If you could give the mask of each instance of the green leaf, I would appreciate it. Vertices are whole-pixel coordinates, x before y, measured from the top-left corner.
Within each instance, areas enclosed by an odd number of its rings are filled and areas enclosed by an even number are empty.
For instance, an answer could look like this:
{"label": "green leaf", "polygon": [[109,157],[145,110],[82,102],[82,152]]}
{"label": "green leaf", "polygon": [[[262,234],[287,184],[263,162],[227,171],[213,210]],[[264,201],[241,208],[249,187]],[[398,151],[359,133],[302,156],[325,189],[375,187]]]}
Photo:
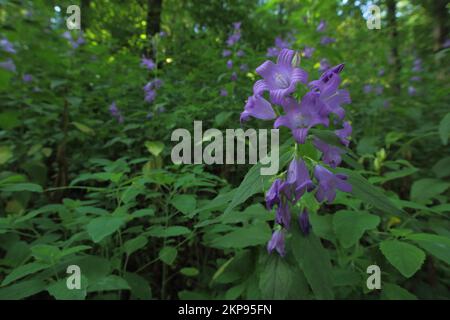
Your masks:
{"label": "green leaf", "polygon": [[380,243],[380,249],[383,254],[390,263],[404,276],[408,278],[415,274],[420,268],[424,261],[425,257],[425,253],[420,249],[413,245],[403,242],[396,240],[387,240]]}
{"label": "green leaf", "polygon": [[88,289],[87,287],[87,292],[107,291],[124,290],[130,290],[130,287],[128,283],[122,278],[118,276],[114,275],[109,275],[107,276],[99,279],[93,283],[89,282]]}
{"label": "green leaf", "polygon": [[136,251],[144,247],[148,242],[147,238],[141,235],[133,239],[129,240],[124,243],[124,250],[128,256],[135,252]]}
{"label": "green leaf", "polygon": [[450,187],[450,183],[440,180],[436,179],[424,178],[426,179],[421,179],[414,182],[411,188],[411,200],[421,203],[427,203],[431,199],[437,196],[445,191]]}
{"label": "green leaf", "polygon": [[382,176],[372,177],[369,180],[370,183],[385,183],[389,181],[405,177],[413,174],[417,172],[419,170],[416,168],[403,168],[403,169],[393,172],[389,172]]}
{"label": "green leaf", "polygon": [[89,235],[94,242],[98,243],[106,237],[119,230],[122,225],[125,221],[125,217],[113,216],[101,216],[90,221],[86,228]]}
{"label": "green leaf", "polygon": [[36,259],[37,260],[42,261],[49,264],[55,264],[61,257],[61,252],[59,248],[55,246],[44,244],[40,244],[33,246],[31,249],[32,254]]}
{"label": "green leaf", "polygon": [[176,209],[184,214],[188,215],[192,215],[195,211],[196,205],[196,199],[194,195],[176,195],[171,201],[171,203]]}
{"label": "green leaf", "polygon": [[21,122],[19,118],[19,113],[17,112],[11,111],[8,111],[0,113],[0,129],[7,130],[13,129],[21,124]]}
{"label": "green leaf", "polygon": [[14,156],[13,155],[11,148],[7,146],[0,146],[0,165],[5,164],[10,159]]}
{"label": "green leaf", "polygon": [[0,300],[18,300],[26,298],[36,294],[46,289],[46,283],[41,280],[29,280],[27,281],[23,281],[8,287],[0,288]]}
{"label": "green leaf", "polygon": [[172,265],[175,260],[177,256],[177,249],[173,247],[167,246],[163,248],[162,248],[160,252],[159,253],[159,258],[165,263],[169,265]]}
{"label": "green leaf", "polygon": [[154,216],[154,209],[148,208],[146,209],[142,209],[135,211],[131,214],[133,218],[139,218],[147,216]]}
{"label": "green leaf", "polygon": [[42,193],[43,191],[42,187],[40,185],[32,183],[19,183],[15,184],[9,184],[0,186],[1,191],[14,192],[21,192],[26,191],[31,192]]}
{"label": "green leaf", "polygon": [[94,135],[95,133],[95,131],[91,128],[86,125],[83,124],[78,122],[72,122],[72,123],[77,129],[86,134],[90,135]]}
{"label": "green leaf", "polygon": [[393,300],[417,300],[417,297],[408,291],[397,285],[395,284],[387,283],[383,285],[382,290],[382,299]]}
{"label": "green leaf", "polygon": [[129,285],[131,289],[131,293],[133,297],[138,299],[145,300],[150,300],[152,297],[152,291],[146,279],[136,274],[132,273],[125,273],[124,278],[127,282]]}
{"label": "green leaf", "polygon": [[261,245],[266,243],[270,238],[271,234],[271,230],[267,224],[263,222],[259,222],[254,224],[239,228],[222,236],[215,237],[212,241],[211,246],[219,248],[243,248],[251,246]]}
{"label": "green leaf", "polygon": [[437,258],[445,262],[450,265],[450,239],[447,237],[433,234],[421,233],[417,233],[411,234],[406,235],[406,239],[411,240],[417,244],[422,248]]}
{"label": "green leaf", "polygon": [[291,266],[282,258],[277,254],[273,254],[266,257],[264,265],[260,275],[259,285],[262,295],[262,299],[278,300],[282,300],[287,298],[292,284],[292,274],[293,272]]}
{"label": "green leaf", "polygon": [[191,230],[183,226],[171,226],[166,228],[161,226],[154,226],[156,227],[152,227],[148,230],[148,234],[151,236],[158,237],[171,237],[190,234]]}
{"label": "green leaf", "polygon": [[363,235],[365,231],[376,228],[380,221],[380,217],[364,212],[350,211],[342,210],[335,213],[333,220],[333,226],[337,237],[341,243],[344,248],[348,248],[356,244]]}
{"label": "green leaf", "polygon": [[199,270],[197,268],[189,267],[185,267],[187,268],[182,268],[180,271],[180,273],[186,276],[193,277],[198,275],[199,274]]}
{"label": "green leaf", "polygon": [[437,178],[443,178],[449,176],[450,176],[450,157],[445,157],[437,162],[433,167],[432,169],[435,174]]}
{"label": "green leaf", "polygon": [[48,286],[47,290],[55,299],[60,300],[85,300],[87,293],[87,282],[88,284],[87,278],[81,275],[81,289],[69,289],[67,286],[67,279],[63,279],[53,283]]}
{"label": "green leaf", "polygon": [[158,141],[146,141],[145,144],[146,147],[150,153],[156,157],[157,156],[162,152],[164,148],[164,144],[162,142]]}
{"label": "green leaf", "polygon": [[[270,180],[272,176],[261,175],[260,170],[263,166],[260,162],[255,165],[248,171],[243,180],[237,189],[230,203],[224,213],[224,215],[230,213],[235,207],[244,202],[249,198],[255,194],[264,191],[263,188]],[[282,168],[285,166],[292,157],[292,153],[287,151],[289,150],[287,142],[291,142],[291,138],[280,148],[279,167]]]}
{"label": "green leaf", "polygon": [[292,247],[294,257],[301,268],[317,299],[334,299],[334,293],[332,289],[333,285],[332,272],[332,267],[328,253],[321,243],[320,239],[311,233],[307,236],[302,235],[297,227],[292,229],[292,241],[289,243]]}
{"label": "green leaf", "polygon": [[352,194],[364,202],[372,205],[380,210],[385,213],[396,214],[402,214],[403,212],[393,204],[391,200],[386,196],[383,193],[379,188],[375,187],[369,183],[366,179],[357,173],[353,171],[347,169],[339,168],[338,172],[348,175],[348,181],[352,186]]}
{"label": "green leaf", "polygon": [[22,278],[28,275],[33,274],[44,269],[48,268],[49,266],[48,264],[40,262],[34,262],[32,263],[26,264],[18,267],[13,270],[6,276],[1,285],[5,286],[13,282],[18,279]]}
{"label": "green leaf", "polygon": [[450,113],[447,113],[447,114],[441,121],[439,125],[439,133],[441,140],[444,145],[447,145],[450,133]]}

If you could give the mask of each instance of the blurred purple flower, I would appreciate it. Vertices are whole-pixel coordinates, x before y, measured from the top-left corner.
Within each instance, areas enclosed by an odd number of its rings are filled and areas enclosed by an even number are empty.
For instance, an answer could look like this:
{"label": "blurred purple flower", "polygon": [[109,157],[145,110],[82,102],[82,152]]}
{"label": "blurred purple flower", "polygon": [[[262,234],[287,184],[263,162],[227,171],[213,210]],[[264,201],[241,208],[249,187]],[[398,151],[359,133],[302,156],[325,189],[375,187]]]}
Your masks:
{"label": "blurred purple flower", "polygon": [[223,49],[222,56],[224,57],[228,57],[232,54],[231,50],[225,49],[224,51]]}
{"label": "blurred purple flower", "polygon": [[326,28],[327,24],[325,20],[321,20],[319,24],[316,29],[317,32],[323,32]]}
{"label": "blurred purple flower", "polygon": [[16,66],[13,60],[9,58],[9,59],[5,60],[7,61],[0,62],[0,68],[2,68],[8,71],[15,73],[16,71]]}
{"label": "blurred purple flower", "polygon": [[242,35],[238,32],[237,32],[233,34],[229,36],[229,37],[226,42],[229,47],[233,46],[234,45],[240,40],[241,36]]}
{"label": "blurred purple flower", "polygon": [[422,80],[423,79],[419,76],[412,76],[410,80],[414,82],[418,82]]}
{"label": "blurred purple flower", "polygon": [[379,76],[381,77],[385,75],[385,71],[384,68],[381,68],[378,73],[378,77]]}
{"label": "blurred purple flower", "polygon": [[420,58],[416,58],[413,63],[413,66],[412,71],[415,72],[421,72],[423,69],[422,64],[422,60]]}
{"label": "blurred purple flower", "polygon": [[156,64],[154,62],[151,58],[147,58],[144,56],[142,56],[141,62],[141,66],[147,68],[148,70],[152,70],[156,68]]}
{"label": "blurred purple flower", "polygon": [[336,42],[336,39],[331,37],[325,36],[321,38],[320,43],[320,44],[325,45],[326,45]]}
{"label": "blurred purple flower", "polygon": [[379,85],[375,87],[375,91],[376,95],[382,95],[384,90],[384,87],[381,85]]}
{"label": "blurred purple flower", "polygon": [[238,80],[238,76],[236,72],[234,72],[236,71],[232,72],[230,79],[230,80],[234,82]]}
{"label": "blurred purple flower", "polygon": [[411,96],[415,96],[417,92],[416,88],[412,86],[409,86],[408,89],[408,94]]}
{"label": "blurred purple flower", "polygon": [[228,96],[228,93],[226,89],[221,89],[220,92],[220,96],[224,96],[222,97]]}
{"label": "blurred purple flower", "polygon": [[30,74],[24,74],[22,78],[23,82],[28,83],[33,81],[33,76]]}
{"label": "blurred purple flower", "polygon": [[13,46],[13,45],[8,39],[4,38],[0,40],[0,46],[2,50],[9,53],[14,54],[16,53],[16,51]]}
{"label": "blurred purple flower", "polygon": [[235,54],[239,57],[241,57],[245,56],[245,52],[242,50],[237,50],[239,51]]}
{"label": "blurred purple flower", "polygon": [[243,64],[240,66],[240,70],[243,72],[247,72],[248,70],[249,69],[247,64]]}
{"label": "blurred purple flower", "polygon": [[318,189],[315,195],[317,200],[321,202],[325,200],[330,203],[335,200],[336,194],[336,189],[344,192],[351,192],[352,188],[350,184],[346,181],[348,177],[342,174],[334,174],[325,168],[317,164],[314,171],[314,175],[319,183]]}
{"label": "blurred purple flower", "polygon": [[313,53],[314,53],[315,49],[316,48],[305,46],[304,50],[303,51],[303,56],[307,59],[311,58]]}
{"label": "blurred purple flower", "polygon": [[155,100],[156,96],[156,91],[152,90],[149,90],[145,92],[145,96],[144,101],[148,103],[152,103]]}
{"label": "blurred purple flower", "polygon": [[285,49],[290,47],[290,42],[281,38],[282,37],[276,37],[275,40],[275,46],[279,49]]}
{"label": "blurred purple flower", "polygon": [[321,72],[327,71],[331,66],[327,59],[321,59],[319,69],[317,69]]}
{"label": "blurred purple flower", "polygon": [[285,255],[285,241],[284,234],[282,230],[276,230],[275,232],[274,230],[272,237],[268,243],[267,248],[269,254],[270,254],[275,250],[277,251],[280,256],[284,257]]}
{"label": "blurred purple flower", "polygon": [[226,64],[228,69],[232,69],[233,65],[233,61],[230,59],[229,59]]}
{"label": "blurred purple flower", "polygon": [[280,50],[278,48],[274,47],[271,47],[267,49],[267,53],[266,56],[269,57],[274,57],[278,55]]}
{"label": "blurred purple flower", "polygon": [[372,85],[370,84],[366,84],[365,86],[364,84],[363,90],[365,94],[367,94],[371,92],[372,90]]}

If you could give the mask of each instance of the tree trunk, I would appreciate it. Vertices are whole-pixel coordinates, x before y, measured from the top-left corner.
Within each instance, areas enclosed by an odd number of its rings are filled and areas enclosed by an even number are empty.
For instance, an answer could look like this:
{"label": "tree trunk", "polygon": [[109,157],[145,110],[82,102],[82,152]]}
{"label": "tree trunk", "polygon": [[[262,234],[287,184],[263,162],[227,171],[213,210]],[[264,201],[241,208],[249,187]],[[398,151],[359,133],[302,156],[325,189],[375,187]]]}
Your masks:
{"label": "tree trunk", "polygon": [[156,48],[152,44],[150,40],[153,36],[161,31],[161,18],[162,4],[162,0],[148,0],[147,13],[146,29],[146,33],[148,41],[148,46],[146,49],[147,56],[151,57],[152,59],[156,59]]}
{"label": "tree trunk", "polygon": [[391,63],[393,66],[393,75],[392,86],[396,94],[399,94],[401,90],[401,85],[399,79],[400,74],[401,70],[401,60],[400,60],[398,44],[399,44],[398,35],[396,15],[396,0],[387,0],[386,5],[387,3],[387,16],[389,29],[390,33],[391,49],[390,55],[391,59]]}
{"label": "tree trunk", "polygon": [[433,51],[437,51],[443,48],[443,46],[448,37],[449,27],[449,15],[446,7],[448,0],[433,0],[430,4],[430,9],[431,18],[433,19],[434,23],[433,35],[435,41]]}

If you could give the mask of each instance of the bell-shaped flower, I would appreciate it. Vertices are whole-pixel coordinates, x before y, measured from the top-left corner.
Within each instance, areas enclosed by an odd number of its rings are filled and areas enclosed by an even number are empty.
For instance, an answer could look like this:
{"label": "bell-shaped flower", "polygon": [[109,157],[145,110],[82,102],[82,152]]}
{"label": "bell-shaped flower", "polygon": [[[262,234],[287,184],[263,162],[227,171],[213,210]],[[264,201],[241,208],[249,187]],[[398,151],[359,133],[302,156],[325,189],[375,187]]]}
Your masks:
{"label": "bell-shaped flower", "polygon": [[317,164],[314,171],[314,175],[317,179],[319,183],[317,191],[315,195],[317,200],[320,202],[326,200],[330,203],[335,200],[336,194],[336,189],[345,192],[351,192],[352,187],[346,180],[347,176],[340,174],[334,174],[325,168]]}
{"label": "bell-shaped flower", "polygon": [[290,225],[291,215],[289,208],[288,202],[286,201],[285,201],[280,203],[276,210],[276,217],[275,221],[279,224],[283,226],[284,226],[284,228],[288,229]]}
{"label": "bell-shaped flower", "polygon": [[302,69],[297,67],[293,64],[293,60],[296,54],[295,51],[287,49],[282,49],[278,56],[276,64],[271,61],[266,61],[256,69],[256,72],[263,77],[263,80],[258,80],[255,84],[253,89],[255,94],[261,94],[265,91],[269,91],[272,102],[280,105],[284,99],[295,91],[298,82],[306,83],[308,78],[307,72]]}
{"label": "bell-shaped flower", "polygon": [[350,142],[349,137],[351,136],[352,132],[352,127],[349,122],[345,121],[343,124],[343,128],[341,129],[335,130],[335,132],[336,136],[340,139],[341,143],[347,147],[349,147],[348,146]]}
{"label": "bell-shaped flower", "polygon": [[270,103],[261,96],[259,95],[254,95],[249,97],[245,106],[244,110],[241,114],[240,119],[241,122],[247,121],[251,117],[263,120],[271,120],[276,118],[276,115]]}
{"label": "bell-shaped flower", "polygon": [[285,241],[284,232],[281,230],[276,230],[275,232],[274,230],[272,237],[268,243],[267,246],[268,253],[271,254],[275,249],[279,254],[280,256],[284,257],[285,255]]}
{"label": "bell-shaped flower", "polygon": [[304,211],[299,215],[298,220],[298,221],[300,228],[304,235],[308,235],[309,234],[311,229],[311,225],[309,219],[309,214],[307,210],[305,208]]}
{"label": "bell-shaped flower", "polygon": [[283,180],[279,179],[274,180],[274,181],[266,194],[265,201],[266,199],[266,206],[268,210],[271,210],[275,204],[280,205],[281,201],[281,192],[283,184]]}
{"label": "bell-shaped flower", "polygon": [[309,129],[314,126],[321,124],[325,126],[329,125],[328,113],[326,105],[320,100],[319,95],[313,92],[308,92],[303,98],[299,105],[293,98],[285,99],[283,105],[286,114],[277,118],[274,124],[275,129],[283,126],[290,128],[294,138],[298,143],[302,144],[305,142]]}
{"label": "bell-shaped flower", "polygon": [[338,166],[341,162],[341,160],[342,162],[341,155],[345,151],[335,146],[332,146],[328,144],[317,138],[315,138],[313,143],[315,147],[323,153],[322,159],[324,163],[329,165],[330,167],[334,168]]}
{"label": "bell-shaped flower", "polygon": [[314,189],[314,185],[309,175],[308,169],[306,165],[303,160],[299,159],[293,159],[290,164],[287,173],[287,178],[284,186],[283,187],[284,192],[287,198],[293,203],[297,202],[305,192],[310,191]]}

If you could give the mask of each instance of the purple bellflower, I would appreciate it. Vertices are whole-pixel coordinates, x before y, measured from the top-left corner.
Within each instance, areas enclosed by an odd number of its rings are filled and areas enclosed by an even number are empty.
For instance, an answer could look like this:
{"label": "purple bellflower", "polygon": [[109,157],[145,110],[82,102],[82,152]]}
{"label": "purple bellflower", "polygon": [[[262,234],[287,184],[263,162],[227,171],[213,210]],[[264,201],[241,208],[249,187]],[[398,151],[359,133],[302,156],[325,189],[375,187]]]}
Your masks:
{"label": "purple bellflower", "polygon": [[285,202],[281,202],[281,204],[277,207],[276,212],[276,217],[275,221],[279,224],[283,226],[284,228],[289,229],[291,217],[291,215],[288,204],[285,200]]}
{"label": "purple bellflower", "polygon": [[24,74],[22,78],[23,82],[28,83],[32,82],[33,80],[33,76],[30,74]]}
{"label": "purple bellflower", "polygon": [[284,232],[281,230],[277,230],[275,231],[274,231],[271,239],[268,243],[267,248],[269,254],[271,254],[275,249],[279,254],[280,256],[284,257],[285,255],[285,241]]}
{"label": "purple bellflower", "polygon": [[325,36],[321,38],[320,43],[320,44],[325,45],[331,44],[337,41],[336,40],[336,39],[331,37]]}
{"label": "purple bellflower", "polygon": [[317,32],[323,32],[326,28],[327,24],[325,20],[321,20],[319,24],[316,29]]}
{"label": "purple bellflower", "polygon": [[220,91],[220,96],[224,96],[222,97],[228,96],[228,93],[226,89],[222,88]]}
{"label": "purple bellflower", "polygon": [[296,203],[301,197],[305,192],[314,190],[314,185],[311,180],[309,174],[307,167],[303,160],[299,159],[293,159],[290,164],[288,170],[287,174],[287,178],[284,187],[283,185],[284,192],[287,197],[292,203]]}
{"label": "purple bellflower", "polygon": [[258,80],[254,85],[253,89],[255,94],[261,94],[265,91],[269,91],[272,102],[278,104],[282,103],[284,98],[295,91],[298,82],[306,83],[308,78],[307,72],[300,68],[293,66],[293,60],[296,53],[292,50],[287,49],[283,49],[278,56],[276,65],[271,61],[266,61],[256,69],[256,72],[264,78],[263,80]]}
{"label": "purple bellflower", "polygon": [[16,51],[13,46],[13,45],[8,39],[4,38],[0,40],[0,46],[2,50],[9,53],[14,54],[16,53]]}
{"label": "purple bellflower", "polygon": [[335,130],[335,132],[336,136],[340,139],[341,143],[347,147],[348,147],[350,142],[349,137],[351,136],[352,132],[352,127],[349,122],[345,121],[343,124],[343,128],[341,129]]}
{"label": "purple bellflower", "polygon": [[302,213],[299,215],[298,220],[299,226],[304,235],[308,235],[309,234],[311,229],[311,225],[309,219],[309,214],[307,210],[305,208]]}
{"label": "purple bellflower", "polygon": [[228,69],[232,69],[233,65],[233,61],[230,59],[229,59],[226,64]]}
{"label": "purple bellflower", "polygon": [[305,47],[303,51],[303,56],[307,59],[311,58],[315,50],[315,48],[306,46]]}
{"label": "purple bellflower", "polygon": [[232,54],[231,50],[225,49],[224,51],[223,49],[222,56],[224,57],[228,57]]}
{"label": "purple bellflower", "polygon": [[345,151],[335,146],[328,145],[328,144],[317,138],[315,138],[313,143],[316,148],[321,151],[323,155],[322,159],[324,163],[329,165],[330,167],[335,168],[340,164],[342,160],[341,158],[341,154],[345,152]]}
{"label": "purple bellflower", "polygon": [[327,59],[321,59],[320,61],[319,70],[320,72],[324,72],[328,70],[331,66]]}
{"label": "purple bellflower", "polygon": [[7,61],[0,62],[0,68],[1,68],[14,73],[16,72],[16,66],[13,60],[9,58],[9,59],[5,60]]}
{"label": "purple bellflower", "polygon": [[271,120],[276,118],[276,115],[270,103],[261,96],[259,95],[254,95],[249,97],[242,113],[241,112],[240,121],[242,122],[247,121],[251,117],[263,120]]}
{"label": "purple bellflower", "polygon": [[270,188],[266,194],[265,201],[266,199],[266,206],[268,210],[272,209],[274,205],[280,205],[281,201],[281,192],[283,188],[284,184],[282,180],[280,179],[276,179],[272,184]]}
{"label": "purple bellflower", "polygon": [[141,66],[147,68],[149,70],[154,70],[156,68],[156,64],[154,62],[151,58],[148,58],[144,56],[142,56],[141,62]]}
{"label": "purple bellflower", "polygon": [[336,194],[336,189],[345,192],[351,192],[352,188],[350,184],[346,181],[347,176],[340,174],[334,174],[325,168],[317,164],[314,170],[314,175],[319,182],[317,191],[315,195],[317,200],[320,202],[326,200],[330,203],[335,200]]}
{"label": "purple bellflower", "polygon": [[319,100],[319,95],[313,92],[308,92],[303,98],[300,104],[297,103],[295,99],[291,98],[285,99],[283,106],[286,114],[281,116],[275,121],[274,126],[276,128],[283,126],[290,128],[293,136],[296,141],[301,144],[305,143],[308,132],[311,127],[321,124],[325,126],[329,126],[329,120],[327,116],[327,106]]}

